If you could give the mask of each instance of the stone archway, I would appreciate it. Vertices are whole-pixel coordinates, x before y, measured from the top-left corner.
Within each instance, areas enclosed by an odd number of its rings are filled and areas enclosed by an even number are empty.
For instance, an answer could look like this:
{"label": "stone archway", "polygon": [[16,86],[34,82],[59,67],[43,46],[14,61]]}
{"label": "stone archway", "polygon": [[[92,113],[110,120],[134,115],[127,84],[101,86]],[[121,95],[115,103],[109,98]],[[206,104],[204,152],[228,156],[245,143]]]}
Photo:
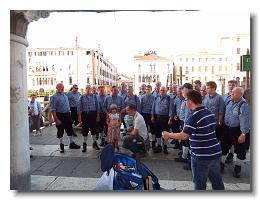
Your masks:
{"label": "stone archway", "polygon": [[30,176],[30,161],[28,125],[27,102],[27,81],[26,58],[26,48],[28,45],[26,38],[27,30],[29,23],[40,18],[44,18],[49,16],[49,11],[10,11],[10,190],[30,190],[30,185],[31,181]]}

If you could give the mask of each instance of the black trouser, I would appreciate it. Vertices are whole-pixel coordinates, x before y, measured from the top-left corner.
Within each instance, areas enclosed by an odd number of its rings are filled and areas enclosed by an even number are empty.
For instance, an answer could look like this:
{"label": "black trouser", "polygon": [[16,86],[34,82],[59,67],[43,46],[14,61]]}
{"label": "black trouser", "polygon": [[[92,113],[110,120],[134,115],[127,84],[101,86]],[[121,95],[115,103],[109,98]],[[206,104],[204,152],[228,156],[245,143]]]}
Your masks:
{"label": "black trouser", "polygon": [[57,118],[62,122],[58,127],[56,124],[57,132],[57,138],[62,138],[64,133],[64,129],[65,130],[68,136],[72,136],[74,132],[73,131],[72,126],[72,122],[70,113],[57,113],[56,111]]}
{"label": "black trouser", "polygon": [[233,145],[234,145],[234,149],[238,159],[243,160],[246,158],[246,143],[238,143],[238,138],[241,134],[240,128],[238,127],[232,127],[224,126],[223,137],[223,139],[221,143],[222,153],[222,155],[227,155],[229,151],[232,146]]}
{"label": "black trouser", "polygon": [[128,135],[123,138],[123,143],[122,147],[131,151],[134,153],[140,153],[145,152],[145,143],[144,139],[140,136],[139,135],[135,136],[131,135]]}
{"label": "black trouser", "polygon": [[221,125],[216,125],[216,130],[215,128],[216,134],[216,138],[217,136],[218,141],[222,141],[223,139],[223,126]]}
{"label": "black trouser", "polygon": [[144,118],[147,129],[148,130],[149,130],[148,127],[150,127],[150,131],[152,135],[155,135],[155,127],[153,126],[155,126],[153,122],[151,120],[151,114],[143,113],[142,114],[143,118]]}
{"label": "black trouser", "polygon": [[175,118],[173,118],[171,128],[173,133],[179,133],[181,130],[181,121],[178,117],[175,121]]}
{"label": "black trouser", "polygon": [[107,130],[106,117],[106,113],[100,113],[100,120],[97,125],[98,126],[97,129],[98,134],[99,133],[104,132],[104,135],[107,135]]}
{"label": "black trouser", "polygon": [[80,122],[78,122],[77,107],[70,107],[71,113],[72,124],[73,122],[74,124],[75,125],[76,125]]}
{"label": "black trouser", "polygon": [[96,122],[97,113],[96,111],[92,111],[86,112],[84,110],[81,114],[82,124],[82,134],[83,136],[87,136],[90,129],[91,133],[91,135],[96,135],[97,131],[97,120]]}
{"label": "black trouser", "polygon": [[168,123],[169,117],[168,115],[157,115],[153,116],[155,117],[155,132],[156,138],[161,138],[162,136],[162,131],[169,131],[169,127]]}

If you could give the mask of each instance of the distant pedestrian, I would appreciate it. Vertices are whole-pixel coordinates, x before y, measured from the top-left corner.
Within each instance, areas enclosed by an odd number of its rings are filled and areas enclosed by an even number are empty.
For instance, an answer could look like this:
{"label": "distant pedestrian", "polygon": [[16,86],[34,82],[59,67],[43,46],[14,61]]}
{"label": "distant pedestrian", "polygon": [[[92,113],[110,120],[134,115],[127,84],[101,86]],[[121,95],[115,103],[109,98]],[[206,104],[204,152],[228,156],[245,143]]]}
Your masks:
{"label": "distant pedestrian", "polygon": [[30,130],[31,133],[35,128],[36,131],[34,135],[36,136],[37,135],[41,133],[40,126],[41,118],[41,114],[42,110],[41,105],[38,101],[36,101],[37,96],[36,94],[32,94],[31,96],[31,100],[30,100],[28,105],[29,109],[28,111],[31,123]]}
{"label": "distant pedestrian", "polygon": [[142,84],[140,88],[141,89],[139,93],[139,97],[138,95],[140,102],[141,102],[142,97],[146,94],[146,84]]}
{"label": "distant pedestrian", "polygon": [[178,133],[171,133],[164,131],[163,133],[163,137],[166,141],[171,138],[184,140],[189,139],[191,151],[191,158],[192,174],[195,190],[206,190],[207,183],[207,179],[209,179],[212,185],[213,190],[224,190],[224,184],[220,173],[220,169],[221,149],[216,137],[215,130],[216,121],[214,115],[207,109],[202,105],[202,100],[201,95],[198,91],[192,90],[187,93],[187,106],[193,111],[186,121],[182,132]]}
{"label": "distant pedestrian", "polygon": [[118,144],[120,137],[120,130],[121,120],[120,113],[117,112],[117,106],[114,104],[113,103],[110,107],[110,112],[109,114],[106,122],[108,127],[107,136],[107,143],[111,143],[112,144],[114,149],[117,149],[118,153],[119,151],[119,144]]}
{"label": "distant pedestrian", "polygon": [[199,92],[200,92],[202,84],[200,80],[195,80],[193,83],[193,89],[198,91]]}
{"label": "distant pedestrian", "polygon": [[160,96],[160,89],[161,85],[162,85],[160,81],[157,81],[155,84],[155,88],[153,92],[152,93],[152,94],[155,98],[159,96]]}
{"label": "distant pedestrian", "polygon": [[56,124],[57,132],[57,137],[60,141],[60,153],[64,153],[64,145],[63,138],[64,130],[65,130],[68,136],[70,141],[69,148],[72,149],[78,149],[81,147],[75,143],[73,139],[73,135],[74,133],[72,127],[72,121],[70,113],[70,109],[69,102],[67,97],[64,93],[64,86],[62,83],[58,83],[56,86],[57,91],[56,92],[51,98],[51,108],[53,117]]}

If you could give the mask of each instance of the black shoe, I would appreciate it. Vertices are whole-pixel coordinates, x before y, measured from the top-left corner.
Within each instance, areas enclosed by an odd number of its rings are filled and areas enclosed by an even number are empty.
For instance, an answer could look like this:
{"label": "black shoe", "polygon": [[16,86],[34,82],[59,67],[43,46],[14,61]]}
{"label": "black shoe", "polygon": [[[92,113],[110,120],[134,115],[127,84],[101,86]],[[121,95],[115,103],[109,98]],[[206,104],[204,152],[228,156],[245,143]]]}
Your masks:
{"label": "black shoe", "polygon": [[102,138],[100,143],[99,146],[103,146],[101,147],[105,146],[105,140],[106,139]]}
{"label": "black shoe", "polygon": [[156,141],[152,141],[152,150],[155,150],[156,148]]}
{"label": "black shoe", "polygon": [[87,144],[84,142],[83,144],[83,148],[82,152],[86,152],[87,148]]}
{"label": "black shoe", "polygon": [[167,155],[168,154],[167,145],[164,145],[163,148],[163,153]]}
{"label": "black shoe", "polygon": [[30,146],[29,150],[33,150],[32,146],[31,148]]}
{"label": "black shoe", "polygon": [[92,146],[94,149],[99,150],[101,149],[98,147],[98,146],[96,141],[95,141]]}
{"label": "black shoe", "polygon": [[176,162],[186,162],[184,163],[188,162],[188,160],[183,158],[182,157],[182,156],[178,157],[174,159]]}
{"label": "black shoe", "polygon": [[184,151],[181,151],[177,153],[179,154],[177,155],[181,156],[183,152]]}
{"label": "black shoe", "polygon": [[233,162],[233,157],[234,157],[232,153],[229,153],[226,159],[225,163],[229,163]]}
{"label": "black shoe", "polygon": [[72,149],[80,149],[80,146],[76,144],[73,142],[71,144],[70,142],[69,148]]}
{"label": "black shoe", "polygon": [[64,153],[64,144],[60,144],[60,153]]}
{"label": "black shoe", "polygon": [[153,152],[155,153],[159,153],[162,152],[162,146],[158,145],[154,150]]}
{"label": "black shoe", "polygon": [[225,164],[221,162],[220,163],[220,172],[223,173],[224,172]]}
{"label": "black shoe", "polygon": [[235,165],[234,169],[233,176],[237,178],[240,178],[241,166]]}
{"label": "black shoe", "polygon": [[189,160],[183,167],[183,169],[187,170],[191,170],[191,162]]}

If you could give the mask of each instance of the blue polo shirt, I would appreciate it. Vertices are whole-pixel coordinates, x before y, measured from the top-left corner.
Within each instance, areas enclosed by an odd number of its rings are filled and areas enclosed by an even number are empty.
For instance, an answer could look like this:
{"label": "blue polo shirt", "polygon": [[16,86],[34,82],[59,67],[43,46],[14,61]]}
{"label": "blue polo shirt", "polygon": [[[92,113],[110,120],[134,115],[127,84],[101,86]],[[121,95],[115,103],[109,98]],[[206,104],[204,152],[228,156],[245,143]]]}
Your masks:
{"label": "blue polo shirt", "polygon": [[189,142],[191,150],[191,154],[199,159],[204,160],[212,160],[221,157],[222,153],[220,145],[216,137],[215,128],[216,124],[215,115],[209,110],[203,106],[201,106],[192,111],[184,125],[183,132],[189,135]]}

